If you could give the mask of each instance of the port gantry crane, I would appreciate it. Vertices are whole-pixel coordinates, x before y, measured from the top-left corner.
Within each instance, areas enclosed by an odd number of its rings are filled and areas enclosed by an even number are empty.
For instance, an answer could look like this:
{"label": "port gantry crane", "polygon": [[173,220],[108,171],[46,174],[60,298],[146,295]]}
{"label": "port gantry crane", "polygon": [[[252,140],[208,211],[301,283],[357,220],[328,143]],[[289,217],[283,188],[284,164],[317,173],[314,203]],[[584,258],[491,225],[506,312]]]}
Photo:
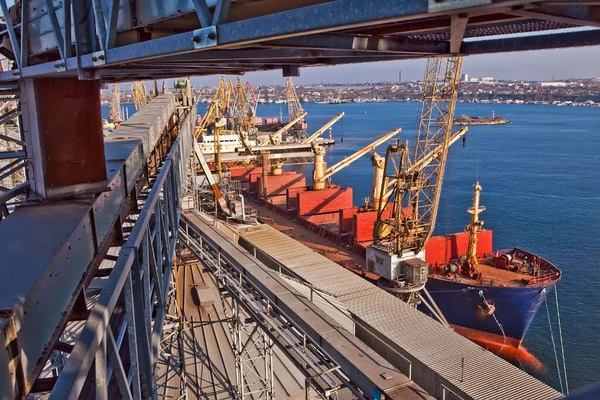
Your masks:
{"label": "port gantry crane", "polygon": [[114,128],[116,128],[123,122],[123,118],[120,101],[121,93],[120,88],[117,84],[113,84],[112,93],[111,99],[109,105],[109,111],[108,122],[114,125]]}
{"label": "port gantry crane", "polygon": [[[214,134],[214,148],[216,171],[220,178],[222,171],[222,162],[220,138],[221,133],[227,126],[227,117],[230,111],[231,99],[234,92],[233,86],[231,82],[222,77],[219,82],[214,96],[199,124],[196,127],[194,131],[194,137],[197,142],[205,132]],[[209,128],[212,124],[212,132],[208,132]]]}
{"label": "port gantry crane", "polygon": [[[246,150],[251,155],[253,155],[252,147],[248,140],[249,136],[256,133],[257,130],[255,124],[256,114],[256,108],[251,101],[251,94],[246,89],[247,85],[245,86],[241,79],[238,76],[236,84],[234,100],[232,113],[234,118],[234,128]],[[254,94],[252,92],[253,101],[255,102]]]}
{"label": "port gantry crane", "polygon": [[[419,121],[412,153],[407,142],[388,145],[384,162],[380,156],[372,156],[375,169],[374,207],[378,212],[374,230],[374,244],[367,248],[367,268],[386,278],[387,289],[395,293],[414,305],[422,300],[441,321],[446,322],[424,287],[429,268],[424,260],[424,247],[434,230],[449,146],[467,132],[465,127],[453,135],[452,128],[462,63],[462,56],[443,58],[430,58],[427,63]],[[422,290],[432,303],[427,303],[420,294]],[[393,201],[391,211],[387,204]]]}
{"label": "port gantry crane", "polygon": [[152,97],[147,88],[144,81],[134,81],[131,88],[134,105],[136,112],[149,102],[152,98]]}
{"label": "port gantry crane", "polygon": [[290,77],[289,76],[286,80],[285,88],[286,100],[288,108],[288,122],[294,119],[298,115],[304,112],[303,107],[302,107],[295,89],[295,87]]}

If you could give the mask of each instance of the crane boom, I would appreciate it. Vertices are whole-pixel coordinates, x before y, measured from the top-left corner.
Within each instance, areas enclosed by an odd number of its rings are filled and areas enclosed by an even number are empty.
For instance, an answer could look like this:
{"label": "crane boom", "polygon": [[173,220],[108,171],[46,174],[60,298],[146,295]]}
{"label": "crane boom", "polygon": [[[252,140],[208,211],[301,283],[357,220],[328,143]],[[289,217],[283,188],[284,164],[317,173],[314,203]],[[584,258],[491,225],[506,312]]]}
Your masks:
{"label": "crane boom", "polygon": [[296,92],[295,87],[290,77],[288,77],[286,81],[285,88],[286,100],[288,107],[288,121],[290,121],[300,114],[304,112]]}
{"label": "crane boom", "polygon": [[301,143],[304,144],[310,143],[312,142],[320,136],[330,127],[342,118],[345,114],[346,113],[342,112],[336,116],[324,125],[318,130],[309,137],[302,141]]}
{"label": "crane boom", "polygon": [[224,78],[221,78],[214,95],[200,123],[196,128],[194,134],[195,138],[198,139],[202,130],[206,128],[209,124],[214,122],[219,118],[224,116],[229,108],[230,94],[231,87]]}
{"label": "crane boom", "polygon": [[[388,177],[393,185],[392,191],[388,191],[388,185],[382,184],[379,198],[378,215],[374,230],[375,243],[383,241],[389,244],[387,251],[391,254],[401,255],[412,252],[417,256],[422,250],[434,231],[449,146],[467,131],[465,127],[455,134],[451,135],[462,62],[462,56],[445,58],[430,58],[427,63],[419,121],[413,155],[409,154],[408,144],[389,146],[386,153],[383,182]],[[385,203],[393,199],[393,210],[391,218],[384,218]],[[394,171],[391,175],[387,175],[388,166],[393,166]]]}
{"label": "crane boom", "polygon": [[400,132],[402,128],[398,128],[383,136],[349,156],[345,158],[339,162],[325,170],[322,176],[318,177],[314,177],[314,180],[322,182],[349,165],[367,153],[374,150],[374,149]]}
{"label": "crane boom", "polygon": [[[429,153],[423,156],[419,159],[415,161],[415,163],[411,165],[406,169],[406,173],[411,174],[424,168],[441,155],[442,150],[444,145],[442,144],[435,149]],[[463,127],[452,136],[449,141],[448,146],[450,146],[463,136],[468,131],[468,127]],[[393,188],[389,189],[397,183],[397,179],[393,179],[388,181],[386,188],[387,191],[382,199],[386,200],[393,192]]]}
{"label": "crane boom", "polygon": [[149,92],[145,85],[144,81],[133,81],[131,90],[134,103],[134,107],[136,111],[140,109],[150,101],[152,97]]}
{"label": "crane boom", "polygon": [[258,146],[263,146],[270,143],[276,145],[276,138],[288,130],[295,124],[306,116],[307,114],[305,111],[297,116],[293,120],[289,122],[284,126],[275,132],[270,134],[268,139],[258,144]]}
{"label": "crane boom", "polygon": [[449,144],[454,117],[462,64],[462,56],[444,58],[436,57],[428,59],[423,96],[413,159],[417,161],[441,145],[442,149],[440,156],[436,157],[421,170],[417,177],[416,188],[410,191],[408,201],[413,208],[412,225],[416,231],[420,231],[413,246],[417,252],[424,248],[425,244],[433,233],[437,216]]}

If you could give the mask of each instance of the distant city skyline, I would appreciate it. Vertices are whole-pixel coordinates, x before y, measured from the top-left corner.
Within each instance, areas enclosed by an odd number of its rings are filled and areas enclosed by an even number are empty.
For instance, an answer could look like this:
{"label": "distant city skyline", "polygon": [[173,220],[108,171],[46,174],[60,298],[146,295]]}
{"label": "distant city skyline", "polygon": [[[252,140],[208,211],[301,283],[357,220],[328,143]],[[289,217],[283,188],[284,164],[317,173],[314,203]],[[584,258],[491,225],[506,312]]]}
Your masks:
{"label": "distant city skyline", "polygon": [[[591,78],[600,75],[600,48],[596,46],[577,48],[484,55],[464,57],[462,72],[474,77],[491,76],[497,79],[516,80],[558,80],[572,78]],[[300,85],[326,83],[339,83],[346,84],[370,82],[397,81],[400,69],[402,73],[402,81],[422,80],[424,73],[425,59],[368,63],[337,66],[300,68],[300,76],[293,78],[295,83]],[[282,85],[286,79],[282,77],[282,71],[253,72],[245,74],[242,78],[254,85]],[[220,75],[203,77],[192,77],[192,83],[196,86],[217,85]]]}

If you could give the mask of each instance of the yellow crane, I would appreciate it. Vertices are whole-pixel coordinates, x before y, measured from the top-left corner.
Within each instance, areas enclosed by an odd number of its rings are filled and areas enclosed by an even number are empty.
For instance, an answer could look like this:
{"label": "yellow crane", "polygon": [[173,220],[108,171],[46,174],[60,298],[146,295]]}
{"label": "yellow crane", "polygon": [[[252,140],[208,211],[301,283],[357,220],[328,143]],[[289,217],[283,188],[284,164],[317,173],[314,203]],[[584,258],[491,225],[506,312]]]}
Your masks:
{"label": "yellow crane", "polygon": [[302,141],[301,143],[304,144],[310,143],[312,142],[320,136],[329,128],[342,118],[345,114],[346,113],[342,112],[341,113],[337,115],[324,125],[318,130],[310,136]]}
{"label": "yellow crane", "polygon": [[477,254],[477,248],[478,234],[482,229],[484,222],[479,219],[479,214],[487,209],[483,206],[480,206],[480,193],[482,188],[478,181],[475,183],[473,193],[473,206],[466,211],[472,215],[470,224],[465,227],[465,231],[469,233],[469,240],[466,257],[468,262],[475,266],[479,265]]}
{"label": "yellow crane", "polygon": [[[378,218],[375,226],[374,235],[376,243],[385,242],[389,254],[403,255],[412,252],[415,256],[421,252],[434,231],[449,145],[466,133],[465,127],[454,135],[451,134],[462,63],[462,56],[444,58],[430,58],[427,63],[419,121],[419,126],[416,134],[414,151],[410,154],[407,143],[387,147],[384,167],[384,171],[392,170],[388,184],[382,183],[379,197]],[[392,197],[394,200],[391,218],[384,218],[385,205]],[[384,182],[386,176],[375,181]],[[394,187],[389,191],[390,182]]]}
{"label": "yellow crane", "polygon": [[246,90],[246,87],[242,81],[238,76],[235,91],[234,120],[236,129],[243,137],[247,138],[250,133],[252,132],[255,127],[255,111],[250,99],[249,94]]}
{"label": "yellow crane", "polygon": [[288,77],[286,81],[285,88],[286,100],[288,107],[288,122],[289,122],[296,118],[296,117],[304,112],[296,92],[295,87],[290,77]]}
{"label": "yellow crane", "polygon": [[134,107],[136,111],[138,110],[148,103],[152,98],[152,97],[143,81],[133,81],[132,84],[132,95],[134,103]]}
{"label": "yellow crane", "polygon": [[[372,159],[374,170],[374,183],[372,193],[372,209],[379,211],[382,205],[393,193],[397,178],[388,179],[384,179],[385,169],[385,158],[373,152]],[[411,174],[424,168],[437,158],[441,156],[444,145],[443,143],[429,153],[423,156],[412,164],[406,167],[405,174]],[[465,126],[451,136],[448,146],[450,146],[466,134],[469,128]]]}
{"label": "yellow crane", "polygon": [[109,111],[108,122],[114,124],[114,127],[117,128],[123,120],[120,101],[121,93],[120,88],[117,84],[113,84],[112,93],[111,99],[109,103]]}
{"label": "yellow crane", "polygon": [[232,84],[222,77],[217,87],[215,94],[202,118],[200,123],[195,130],[195,136],[197,140],[204,129],[205,130],[210,124],[215,123],[218,119],[226,117],[229,111],[232,91]]}
{"label": "yellow crane", "polygon": [[375,148],[399,133],[402,129],[398,128],[388,133],[366,146],[332,166],[328,168],[324,160],[325,150],[321,145],[313,144],[314,154],[313,189],[318,190],[326,189],[326,183],[327,179],[369,152],[374,150]]}
{"label": "yellow crane", "polygon": [[281,128],[274,132],[270,134],[268,139],[264,140],[257,145],[262,146],[269,144],[278,145],[281,141],[280,135],[281,135],[290,129],[299,121],[303,119],[308,113],[304,112],[295,117],[294,119],[289,122]]}

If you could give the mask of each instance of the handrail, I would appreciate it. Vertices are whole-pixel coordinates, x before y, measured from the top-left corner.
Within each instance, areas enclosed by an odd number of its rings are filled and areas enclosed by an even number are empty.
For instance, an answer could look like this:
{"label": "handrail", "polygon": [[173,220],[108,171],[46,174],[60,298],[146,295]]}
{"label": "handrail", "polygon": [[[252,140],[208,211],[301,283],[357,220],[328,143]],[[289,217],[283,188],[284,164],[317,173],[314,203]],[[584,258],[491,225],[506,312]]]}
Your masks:
{"label": "handrail", "polygon": [[[154,368],[157,361],[162,328],[166,314],[165,303],[173,269],[173,261],[177,239],[182,195],[182,180],[192,135],[191,127],[182,125],[179,136],[174,143],[157,177],[138,218],[97,300],[50,395],[49,399],[78,399],[95,359],[96,382],[105,382],[96,388],[98,399],[107,399],[108,371],[113,375],[118,385],[121,396],[126,399],[150,398],[155,391]],[[128,378],[119,352],[120,343],[115,342],[115,332],[127,329],[130,361]],[[119,326],[111,326],[113,313],[121,298],[124,303],[125,316]]]}
{"label": "handrail", "polygon": [[[267,258],[279,267],[278,274],[280,275],[284,275],[289,279],[295,280],[306,286],[310,289],[311,298],[309,300],[314,303],[312,296],[315,294],[341,314],[348,314],[353,315],[348,309],[344,310],[323,295],[325,294],[335,298],[334,295],[323,290],[317,288],[294,271],[283,264],[262,250],[254,246],[253,247],[254,252],[253,256],[258,259],[257,253],[259,253]],[[363,328],[363,331],[369,334],[378,344],[382,345],[387,349],[402,358],[408,365],[407,377],[412,381],[412,361],[399,352],[393,347],[371,332],[367,326],[355,318],[352,318],[352,322],[357,326]]]}

